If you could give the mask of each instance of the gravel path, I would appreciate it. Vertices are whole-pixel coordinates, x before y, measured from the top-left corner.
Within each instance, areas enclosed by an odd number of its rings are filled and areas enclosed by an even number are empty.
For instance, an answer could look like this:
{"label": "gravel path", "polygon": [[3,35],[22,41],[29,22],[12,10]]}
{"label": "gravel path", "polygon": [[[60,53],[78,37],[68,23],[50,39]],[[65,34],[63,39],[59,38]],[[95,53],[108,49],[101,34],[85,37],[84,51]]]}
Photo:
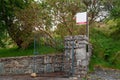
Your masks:
{"label": "gravel path", "polygon": [[88,80],[120,80],[120,70],[108,69],[104,69],[98,68],[94,70],[96,71],[94,72],[89,74],[88,78],[90,79]]}
{"label": "gravel path", "polygon": [[[94,70],[96,71],[88,74],[88,79],[86,80],[120,80],[120,70],[108,69],[104,69],[98,68]],[[30,75],[13,75],[15,76],[11,75],[7,75],[9,76],[0,76],[0,80],[74,80],[72,78],[68,78],[54,77],[39,77],[41,76],[34,78],[30,77]]]}

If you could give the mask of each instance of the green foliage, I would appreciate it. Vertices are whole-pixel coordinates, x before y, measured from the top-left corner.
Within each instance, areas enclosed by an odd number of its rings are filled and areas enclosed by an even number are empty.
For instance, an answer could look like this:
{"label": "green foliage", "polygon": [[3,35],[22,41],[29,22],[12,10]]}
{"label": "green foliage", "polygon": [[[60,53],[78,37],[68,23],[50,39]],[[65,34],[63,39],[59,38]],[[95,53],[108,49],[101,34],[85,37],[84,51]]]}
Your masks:
{"label": "green foliage", "polygon": [[61,52],[64,52],[64,40],[60,38],[55,38],[55,44],[54,48],[57,50]]}
{"label": "green foliage", "polygon": [[[3,43],[3,39],[5,36],[5,29],[1,27],[3,26],[4,26],[4,25],[0,19],[0,48],[3,47],[1,48],[5,47],[5,44]],[[1,20],[1,15],[0,18]]]}
{"label": "green foliage", "polygon": [[120,57],[119,53],[120,49],[119,44],[120,46],[120,40],[116,40],[112,38],[107,35],[102,31],[98,28],[94,28],[96,29],[92,29],[91,32],[91,41],[94,49],[93,50],[93,54],[91,60],[90,68],[94,66],[92,65],[96,65],[102,67],[110,67],[115,68],[115,67],[120,69],[119,65],[120,61],[118,61],[119,57]]}
{"label": "green foliage", "polygon": [[[92,8],[88,8],[90,9],[89,15],[91,18],[92,19],[97,15],[100,7],[99,6],[99,1],[95,1],[95,2],[96,3],[92,4],[92,1],[82,0],[46,0],[42,0],[39,2],[34,2],[34,0],[1,0],[0,7],[1,12],[0,16],[2,16],[1,21],[3,23],[5,23],[5,27],[2,26],[2,29],[5,29],[8,33],[9,35],[14,41],[18,46],[20,48],[27,48],[33,39],[31,38],[33,37],[32,34],[36,29],[35,28],[39,29],[36,31],[42,32],[42,34],[46,34],[51,38],[53,38],[51,29],[55,26],[57,27],[56,34],[60,35],[62,38],[66,35],[73,35],[80,34],[80,31],[83,35],[84,34],[83,30],[79,29],[78,26],[75,25],[75,20],[73,20],[73,18],[77,12],[79,12],[86,11],[88,7],[89,7],[92,5]],[[105,1],[102,2],[105,3]],[[90,11],[93,10],[92,12]],[[97,3],[97,7],[96,5]]]}
{"label": "green foliage", "polygon": [[114,0],[112,6],[113,4],[113,7],[111,11],[111,17],[113,17],[115,19],[120,18],[120,6],[119,8],[120,4],[120,1],[116,0]]}
{"label": "green foliage", "polygon": [[[120,22],[120,6],[119,8],[120,4],[120,1],[116,0],[114,0],[113,7],[111,11],[111,16],[110,16],[113,20],[114,18],[114,20],[117,25],[115,26],[114,27],[115,31],[112,33],[111,34],[112,37],[116,39],[119,39],[120,41],[120,35],[117,34],[120,34],[120,24],[119,26]],[[117,38],[115,36],[116,34]]]}
{"label": "green foliage", "polygon": [[[10,57],[23,56],[27,56],[34,55],[34,51],[33,47],[29,47],[29,48],[24,50],[22,49],[14,48],[4,49],[0,49],[0,57]],[[60,53],[60,52],[56,50],[56,49],[49,46],[45,46],[41,45],[41,47],[40,45],[38,49],[39,55],[49,54],[53,54]]]}
{"label": "green foliage", "polygon": [[[14,40],[15,43],[19,44],[23,41],[19,40],[20,39],[19,36],[18,32],[20,27],[18,26],[20,25],[16,25],[15,20],[17,20],[15,14],[17,10],[18,12],[18,10],[26,8],[32,0],[1,0],[0,3],[0,33],[1,35],[0,36],[0,42],[1,44],[4,39],[4,37],[1,37],[2,36],[9,37],[13,38],[11,39]],[[4,34],[8,34],[6,35]],[[9,36],[8,35],[9,34]]]}
{"label": "green foliage", "polygon": [[81,0],[77,1],[71,0],[72,1],[62,0],[46,0],[46,1],[51,8],[52,10],[51,15],[52,13],[53,19],[53,25],[54,23],[56,27],[56,31],[55,31],[58,36],[59,34],[62,38],[67,35],[74,35],[76,31],[77,35],[79,32],[79,30],[76,25],[75,20],[73,20],[74,17],[76,13],[81,11],[85,11],[86,8],[83,4]]}
{"label": "green foliage", "polygon": [[112,27],[114,30],[111,34],[112,37],[117,40],[120,40],[120,34],[119,36],[120,32],[120,24],[119,26],[120,22],[120,17],[119,19],[115,19],[117,20],[115,21],[117,25]]}

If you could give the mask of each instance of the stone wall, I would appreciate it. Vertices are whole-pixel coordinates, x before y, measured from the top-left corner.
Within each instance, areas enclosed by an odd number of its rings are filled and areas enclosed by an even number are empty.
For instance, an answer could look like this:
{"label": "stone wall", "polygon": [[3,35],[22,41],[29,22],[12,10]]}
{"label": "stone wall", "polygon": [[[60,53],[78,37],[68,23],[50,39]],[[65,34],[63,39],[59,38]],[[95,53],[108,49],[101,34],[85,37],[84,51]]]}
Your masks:
{"label": "stone wall", "polygon": [[65,65],[64,71],[69,75],[71,75],[77,77],[79,79],[85,78],[87,74],[89,62],[90,61],[91,51],[92,53],[91,48],[92,48],[88,41],[88,38],[84,35],[78,35],[76,36],[66,36],[65,39],[65,54],[64,54],[66,58],[65,59],[64,61]]}
{"label": "stone wall", "polygon": [[88,67],[92,50],[92,48],[90,44],[89,43],[88,38],[84,35],[79,35],[77,36],[69,36],[65,37],[65,53],[63,54],[55,54],[45,55],[31,56],[19,57],[3,58],[0,59],[0,74],[26,74],[34,72],[39,73],[45,73],[52,72],[63,71],[67,74],[64,76],[74,76],[78,78],[79,79],[85,78],[86,74],[87,76]]}
{"label": "stone wall", "polygon": [[56,54],[52,54],[50,55],[46,55],[32,56],[16,57],[4,58],[0,58],[0,74],[26,74],[34,72],[39,73],[44,73],[51,72],[62,71],[63,69],[63,54],[58,54],[54,55]]}

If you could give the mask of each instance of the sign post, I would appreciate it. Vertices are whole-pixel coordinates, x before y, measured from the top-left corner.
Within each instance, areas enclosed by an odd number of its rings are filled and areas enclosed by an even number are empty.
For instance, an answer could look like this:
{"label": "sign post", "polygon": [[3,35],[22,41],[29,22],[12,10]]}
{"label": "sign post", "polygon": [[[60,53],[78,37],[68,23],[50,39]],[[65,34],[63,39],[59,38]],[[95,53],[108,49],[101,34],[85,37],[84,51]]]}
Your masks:
{"label": "sign post", "polygon": [[[75,17],[76,17],[76,24],[79,25],[86,25],[86,36],[88,39],[89,41],[89,26],[88,21],[87,12],[80,12],[82,13],[77,13]],[[74,37],[72,37],[73,41],[72,39],[73,42],[72,47],[72,77],[74,74],[74,53],[75,55],[74,50],[74,44],[75,46],[74,41]],[[87,46],[86,45],[86,47],[87,47]]]}
{"label": "sign post", "polygon": [[76,24],[79,25],[86,25],[86,35],[88,38],[89,40],[89,28],[88,17],[87,12],[79,12],[81,13],[77,13],[76,16]]}

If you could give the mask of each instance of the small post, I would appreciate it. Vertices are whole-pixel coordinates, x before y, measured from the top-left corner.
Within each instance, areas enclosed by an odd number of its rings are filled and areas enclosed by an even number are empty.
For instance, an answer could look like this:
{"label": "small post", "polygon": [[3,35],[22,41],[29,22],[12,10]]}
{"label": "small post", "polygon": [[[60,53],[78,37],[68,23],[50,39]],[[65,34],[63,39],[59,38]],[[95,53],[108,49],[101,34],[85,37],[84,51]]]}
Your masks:
{"label": "small post", "polygon": [[34,38],[34,59],[33,57],[34,62],[34,66],[33,69],[34,67],[33,71],[35,74],[36,70],[36,65],[35,67],[36,63],[36,58],[35,60],[36,56],[36,35]]}
{"label": "small post", "polygon": [[36,77],[37,76],[36,71],[36,55],[38,54],[37,43],[37,35],[35,35],[34,38],[34,50],[33,55],[34,53],[33,62],[33,73],[31,73],[31,77]]}
{"label": "small post", "polygon": [[74,74],[74,37],[72,37],[72,77]]}
{"label": "small post", "polygon": [[86,35],[88,38],[88,42],[89,40],[89,23],[88,18],[88,14],[87,12],[86,19]]}

